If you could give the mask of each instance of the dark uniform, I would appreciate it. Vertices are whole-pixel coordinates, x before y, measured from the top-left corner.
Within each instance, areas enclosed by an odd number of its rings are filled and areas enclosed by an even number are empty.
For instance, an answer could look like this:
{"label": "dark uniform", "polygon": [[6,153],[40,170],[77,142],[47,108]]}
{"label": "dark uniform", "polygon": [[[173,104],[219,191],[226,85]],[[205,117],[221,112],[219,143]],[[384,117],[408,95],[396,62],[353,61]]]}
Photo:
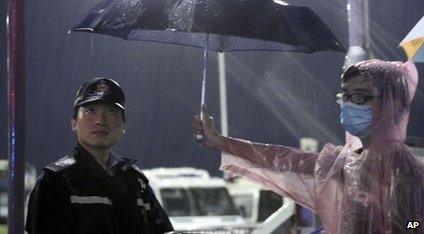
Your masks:
{"label": "dark uniform", "polygon": [[26,229],[28,233],[59,234],[99,233],[104,234],[162,233],[172,231],[173,228],[167,216],[155,197],[152,190],[148,184],[148,181],[141,171],[134,165],[134,161],[112,155],[110,159],[110,165],[107,171],[102,169],[95,159],[81,146],[77,145],[74,154],[65,157],[45,167],[35,187],[30,196]]}
{"label": "dark uniform", "polygon": [[[29,199],[26,229],[28,233],[45,234],[148,234],[164,233],[174,230],[165,212],[158,202],[145,176],[134,164],[134,160],[123,158],[110,154],[107,170],[103,169],[93,156],[78,143],[73,154],[64,157],[56,162],[45,167],[32,192]],[[79,107],[94,102],[107,102],[119,108],[125,122],[125,96],[118,83],[110,79],[99,77],[85,82],[78,91],[74,105],[74,110],[76,114]]]}

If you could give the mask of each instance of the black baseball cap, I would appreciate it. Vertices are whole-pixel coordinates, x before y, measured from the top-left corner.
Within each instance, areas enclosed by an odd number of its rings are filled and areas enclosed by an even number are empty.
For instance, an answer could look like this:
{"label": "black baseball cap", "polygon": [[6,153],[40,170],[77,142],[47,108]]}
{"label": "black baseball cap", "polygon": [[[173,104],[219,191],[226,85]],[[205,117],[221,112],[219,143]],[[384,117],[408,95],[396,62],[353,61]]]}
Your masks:
{"label": "black baseball cap", "polygon": [[122,90],[117,82],[111,79],[103,77],[96,77],[98,78],[93,78],[85,82],[78,90],[76,94],[76,98],[74,104],[74,109],[78,107],[89,103],[101,101],[109,103],[115,105],[123,111],[125,110],[125,98],[124,94]]}

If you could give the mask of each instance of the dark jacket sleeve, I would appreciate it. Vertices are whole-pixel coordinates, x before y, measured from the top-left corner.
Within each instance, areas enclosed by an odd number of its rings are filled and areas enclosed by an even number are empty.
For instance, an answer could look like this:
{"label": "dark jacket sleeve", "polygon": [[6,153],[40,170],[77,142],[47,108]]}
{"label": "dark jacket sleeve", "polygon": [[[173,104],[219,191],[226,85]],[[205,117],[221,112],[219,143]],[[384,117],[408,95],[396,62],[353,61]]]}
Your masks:
{"label": "dark jacket sleeve", "polygon": [[147,186],[147,191],[150,197],[152,198],[152,203],[151,201],[152,206],[151,208],[153,212],[154,218],[154,225],[155,233],[161,233],[170,232],[174,230],[172,225],[168,217],[163,208],[158,201],[150,186]]}
{"label": "dark jacket sleeve", "polygon": [[31,234],[58,234],[56,233],[64,234],[73,233],[74,222],[72,218],[69,197],[66,186],[66,182],[64,178],[62,178],[60,174],[55,174],[48,172],[43,172],[39,178],[29,198],[27,218],[26,227],[26,231]]}

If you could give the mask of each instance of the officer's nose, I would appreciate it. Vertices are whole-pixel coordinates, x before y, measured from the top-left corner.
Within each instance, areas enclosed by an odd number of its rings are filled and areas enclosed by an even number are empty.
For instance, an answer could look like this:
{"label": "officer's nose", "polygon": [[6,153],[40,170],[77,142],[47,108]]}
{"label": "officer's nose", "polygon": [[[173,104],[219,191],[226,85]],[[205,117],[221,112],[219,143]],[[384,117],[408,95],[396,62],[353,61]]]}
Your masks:
{"label": "officer's nose", "polygon": [[95,123],[96,125],[100,125],[101,126],[106,125],[107,121],[107,114],[103,111],[99,111],[97,115],[96,114]]}

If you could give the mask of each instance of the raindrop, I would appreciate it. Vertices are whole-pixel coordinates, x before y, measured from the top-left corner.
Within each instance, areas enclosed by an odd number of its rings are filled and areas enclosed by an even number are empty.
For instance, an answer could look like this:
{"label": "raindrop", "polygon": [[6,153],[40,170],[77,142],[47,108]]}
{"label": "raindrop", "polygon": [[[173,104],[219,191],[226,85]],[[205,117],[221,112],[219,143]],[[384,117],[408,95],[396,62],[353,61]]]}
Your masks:
{"label": "raindrop", "polygon": [[314,105],[315,119],[318,120],[318,109],[316,91],[317,90],[313,89],[313,93]]}
{"label": "raindrop", "polygon": [[90,35],[90,42],[91,56],[95,55],[94,54],[94,39],[93,35]]}

